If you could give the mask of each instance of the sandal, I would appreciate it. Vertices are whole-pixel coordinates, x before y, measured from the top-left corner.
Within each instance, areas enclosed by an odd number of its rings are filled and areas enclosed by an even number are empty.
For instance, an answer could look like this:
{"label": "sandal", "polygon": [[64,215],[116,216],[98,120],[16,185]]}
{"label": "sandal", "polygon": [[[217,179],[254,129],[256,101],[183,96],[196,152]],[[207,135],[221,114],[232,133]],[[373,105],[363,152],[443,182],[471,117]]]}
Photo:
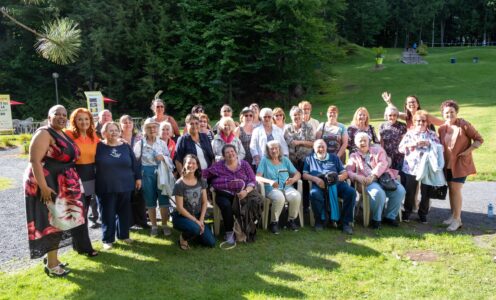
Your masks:
{"label": "sandal", "polygon": [[183,236],[181,234],[178,241],[178,244],[181,250],[185,250],[186,251],[190,249],[190,247],[187,240],[185,240],[181,237]]}
{"label": "sandal", "polygon": [[58,265],[52,268],[50,268],[46,265],[45,264],[44,270],[47,276],[53,276],[51,275],[58,277],[64,277],[71,272],[70,271],[61,267]]}
{"label": "sandal", "polygon": [[[65,263],[59,262],[59,265],[57,266],[61,266],[59,267],[64,268],[68,266],[69,264],[70,263]],[[47,265],[47,257],[44,257],[43,260],[43,264],[46,265]]]}

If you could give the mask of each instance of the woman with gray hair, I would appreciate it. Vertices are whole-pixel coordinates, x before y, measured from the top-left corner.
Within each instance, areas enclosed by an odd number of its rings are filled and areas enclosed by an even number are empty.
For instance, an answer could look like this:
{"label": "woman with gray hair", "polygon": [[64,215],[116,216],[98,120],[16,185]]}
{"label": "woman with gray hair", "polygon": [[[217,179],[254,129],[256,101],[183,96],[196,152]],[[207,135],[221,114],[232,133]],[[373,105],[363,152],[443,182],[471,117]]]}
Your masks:
{"label": "woman with gray hair", "polygon": [[143,126],[143,139],[135,145],[133,150],[137,160],[141,162],[142,180],[142,191],[151,224],[151,236],[158,236],[158,230],[156,212],[157,202],[160,209],[162,220],[163,232],[165,236],[169,236],[171,232],[167,224],[169,217],[170,198],[166,195],[163,195],[157,184],[158,178],[158,170],[162,161],[164,161],[169,164],[171,169],[173,167],[168,148],[164,141],[162,141],[158,135],[159,123],[150,118],[146,120]]}
{"label": "woman with gray hair", "polygon": [[282,155],[288,156],[289,154],[288,146],[284,138],[284,133],[280,128],[273,124],[272,119],[272,109],[268,108],[263,108],[260,112],[260,116],[263,118],[262,125],[255,128],[252,133],[252,137],[250,143],[250,150],[253,158],[254,164],[258,166],[261,159],[266,153],[266,145],[268,141],[276,140],[280,142],[282,150]]}
{"label": "woman with gray hair", "polygon": [[[378,145],[370,146],[370,136],[365,132],[359,132],[355,135],[354,142],[358,150],[350,155],[346,168],[349,177],[354,181],[356,181],[365,187],[370,201],[370,207],[372,218],[371,226],[375,229],[379,229],[382,222],[395,227],[399,225],[396,220],[401,206],[401,202],[405,195],[405,190],[401,184],[395,180],[396,190],[384,190],[382,186],[378,183],[378,179],[386,172],[393,178],[397,177],[398,171],[388,167],[387,155],[383,148]],[[386,203],[386,198],[388,198],[387,204],[385,210],[385,217],[383,218],[383,209]]]}
{"label": "woman with gray hair", "polygon": [[227,144],[232,144],[235,148],[238,155],[238,159],[244,159],[245,155],[245,151],[243,146],[240,140],[234,135],[235,124],[233,119],[229,117],[223,117],[218,124],[219,133],[217,134],[212,142],[212,147],[215,157],[215,161],[223,160],[222,148]]}
{"label": "woman with gray hair", "polygon": [[297,231],[298,227],[295,220],[298,216],[301,199],[301,194],[291,186],[300,179],[301,175],[288,158],[282,155],[282,150],[281,145],[278,141],[274,140],[266,143],[266,153],[257,168],[257,180],[265,184],[266,197],[272,200],[271,218],[270,229],[272,233],[279,234],[279,218],[284,207],[286,200],[289,204],[288,221],[287,225],[290,230]]}
{"label": "woman with gray hair", "polygon": [[406,124],[398,121],[399,113],[398,109],[393,106],[388,106],[385,110],[384,116],[385,122],[381,124],[379,130],[380,142],[382,147],[385,151],[391,160],[391,168],[399,171],[401,176],[401,170],[403,165],[404,155],[398,151],[398,147],[403,137],[407,131]]}

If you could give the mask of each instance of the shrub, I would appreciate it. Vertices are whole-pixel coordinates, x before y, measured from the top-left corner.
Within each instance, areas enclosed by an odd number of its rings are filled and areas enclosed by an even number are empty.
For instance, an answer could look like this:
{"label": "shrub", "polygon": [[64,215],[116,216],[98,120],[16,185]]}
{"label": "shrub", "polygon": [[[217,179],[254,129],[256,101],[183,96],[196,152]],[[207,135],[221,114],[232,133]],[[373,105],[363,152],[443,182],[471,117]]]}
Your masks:
{"label": "shrub", "polygon": [[425,44],[421,44],[416,50],[417,54],[419,54],[421,56],[427,56],[428,54],[428,46],[424,43]]}

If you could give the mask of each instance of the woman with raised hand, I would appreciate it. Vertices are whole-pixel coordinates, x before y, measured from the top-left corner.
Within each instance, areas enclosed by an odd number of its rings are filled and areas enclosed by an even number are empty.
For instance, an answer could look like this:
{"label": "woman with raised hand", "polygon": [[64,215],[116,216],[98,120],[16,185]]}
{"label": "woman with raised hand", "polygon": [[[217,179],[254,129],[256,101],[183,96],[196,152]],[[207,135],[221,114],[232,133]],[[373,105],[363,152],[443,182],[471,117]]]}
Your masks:
{"label": "woman with raised hand", "polygon": [[388,106],[385,110],[384,117],[385,121],[380,126],[379,130],[380,142],[382,147],[386,152],[388,156],[391,160],[391,168],[395,170],[400,171],[401,176],[402,165],[403,167],[404,154],[398,151],[398,147],[403,137],[407,131],[406,125],[398,120],[399,112],[396,107],[392,106]]}
{"label": "woman with raised hand", "polygon": [[[381,222],[395,227],[400,226],[396,220],[401,206],[401,203],[405,195],[405,189],[398,181],[394,180],[396,187],[395,191],[389,190],[384,190],[382,186],[378,183],[378,179],[387,171],[392,179],[397,178],[398,172],[388,167],[387,155],[383,148],[378,145],[370,146],[369,135],[364,132],[359,132],[355,137],[354,142],[358,148],[357,152],[353,153],[350,157],[346,167],[347,172],[350,179],[364,185],[370,201],[370,207],[372,220],[371,224],[372,228],[377,229],[381,228]],[[383,219],[383,210],[385,209],[384,213],[385,217]],[[385,199],[388,198],[387,204]]]}
{"label": "woman with raised hand", "polygon": [[[90,111],[85,108],[78,108],[71,113],[69,124],[69,128],[64,131],[75,143],[79,147],[80,155],[76,161],[76,171],[81,179],[84,190],[84,196],[82,199],[84,203],[84,214],[85,222],[88,223],[88,212],[92,199],[95,194],[95,157],[97,145],[100,140],[96,135],[94,122]],[[93,249],[88,230],[88,224],[73,229],[72,233],[73,237],[73,246],[74,250],[81,254],[91,257],[98,255],[98,252]],[[97,210],[97,204],[93,209]]]}
{"label": "woman with raised hand", "polygon": [[284,130],[286,124],[285,121],[285,114],[283,109],[279,107],[277,107],[272,110],[273,119],[273,123],[282,130]]}
{"label": "woman with raised hand", "polygon": [[328,153],[332,153],[337,155],[344,163],[346,159],[346,149],[348,146],[348,132],[345,125],[338,122],[338,117],[339,111],[337,107],[333,105],[328,107],[327,114],[327,122],[323,122],[319,125],[315,134],[316,139],[322,139],[326,142],[327,148]]}
{"label": "woman with raised hand", "polygon": [[[79,176],[75,168],[75,163],[79,156],[79,149],[74,143],[63,131],[67,121],[67,110],[61,105],[57,105],[50,108],[48,115],[48,125],[37,130],[31,140],[29,152],[29,164],[24,174],[24,187],[30,256],[33,259],[42,257],[47,254],[44,260],[45,266],[44,270],[46,274],[60,277],[65,276],[70,272],[63,263],[58,260],[58,248],[70,245],[71,229],[80,226],[84,226],[84,207]],[[50,210],[49,206],[60,214],[58,219]]]}
{"label": "woman with raised hand", "polygon": [[[356,111],[350,126],[347,129],[348,133],[349,141],[354,141],[355,135],[359,132],[365,132],[369,135],[371,143],[379,144],[379,140],[376,135],[374,127],[369,123],[370,119],[368,111],[365,107],[359,107]],[[354,143],[350,142],[348,144],[349,155],[350,155],[358,150],[357,146]]]}
{"label": "woman with raised hand", "polygon": [[445,171],[449,189],[449,193],[451,212],[451,216],[442,223],[448,226],[447,231],[457,231],[462,225],[461,217],[462,203],[462,188],[467,176],[476,173],[475,165],[472,156],[472,152],[480,147],[484,141],[482,137],[474,127],[474,126],[464,119],[458,117],[459,107],[455,100],[446,100],[441,105],[441,111],[446,123],[441,125],[438,130],[441,142],[444,147]]}
{"label": "woman with raised hand", "polygon": [[102,134],[104,138],[97,146],[95,159],[96,171],[96,191],[101,210],[102,220],[103,250],[110,250],[114,245],[116,233],[118,239],[123,241],[128,244],[133,242],[129,235],[131,212],[131,192],[135,189],[139,190],[141,187],[141,172],[138,163],[130,146],[126,143],[122,142],[120,128],[118,124],[114,122],[108,122],[102,128]]}
{"label": "woman with raised hand", "polygon": [[[421,110],[420,102],[417,96],[413,95],[410,95],[406,97],[404,105],[404,112],[399,112],[399,118],[406,121],[407,130],[415,129],[415,123],[414,125],[413,117],[418,110]],[[428,117],[429,124],[439,126],[445,122],[443,120],[433,116],[429,114]],[[381,96],[388,106],[396,106],[392,102],[391,97],[391,93],[383,92]]]}
{"label": "woman with raised hand", "polygon": [[223,146],[227,144],[231,144],[235,147],[238,154],[238,159],[244,159],[245,155],[245,151],[243,146],[241,142],[235,135],[233,131],[235,128],[235,124],[232,118],[228,117],[225,117],[220,120],[218,124],[219,132],[215,138],[212,142],[212,146],[215,157],[215,161],[221,160],[223,156],[222,151]]}
{"label": "woman with raised hand", "polygon": [[301,178],[300,172],[294,166],[288,158],[282,155],[281,146],[278,141],[269,141],[266,146],[266,154],[262,159],[257,169],[257,179],[261,182],[265,184],[266,197],[272,201],[270,231],[275,234],[279,234],[279,219],[286,201],[289,203],[287,226],[290,230],[297,231],[299,226],[296,223],[299,213],[301,201],[301,194],[291,186]]}
{"label": "woman with raised hand", "polygon": [[154,116],[150,118],[148,118],[158,123],[165,121],[169,122],[172,126],[173,130],[173,138],[176,139],[180,136],[180,133],[178,125],[176,121],[172,116],[165,114],[165,104],[163,100],[158,98],[155,98],[152,102],[150,107],[154,114]]}
{"label": "woman with raised hand", "polygon": [[216,241],[209,227],[204,222],[206,212],[208,203],[207,196],[207,183],[202,177],[198,158],[194,155],[188,154],[184,159],[180,177],[175,184],[173,192],[175,196],[176,210],[172,215],[174,228],[181,232],[178,243],[181,250],[189,250],[189,241],[199,238],[201,244],[210,247],[214,247]]}
{"label": "woman with raised hand", "polygon": [[134,146],[134,153],[136,157],[141,164],[141,168],[143,180],[142,185],[142,191],[151,224],[151,236],[158,236],[157,213],[156,214],[157,204],[160,210],[163,234],[167,236],[171,235],[171,231],[167,224],[169,217],[170,199],[168,195],[164,194],[163,190],[159,189],[158,184],[160,182],[159,173],[163,161],[169,168],[173,168],[173,165],[167,145],[159,136],[159,123],[153,121],[147,118],[143,126],[143,134],[144,138]]}
{"label": "woman with raised hand", "polygon": [[[430,148],[440,144],[439,140],[435,132],[429,129],[428,114],[425,110],[418,110],[413,117],[413,121],[416,127],[406,133],[399,145],[399,152],[405,154],[402,170],[405,175],[405,185],[406,193],[402,218],[403,221],[408,222],[411,214],[416,204],[416,195],[419,182],[416,178],[418,169],[421,165],[421,160],[422,156],[426,155]],[[418,210],[419,222],[427,224],[427,215],[429,211],[430,202],[429,193],[429,186],[422,183],[420,188],[421,192],[421,199]]]}

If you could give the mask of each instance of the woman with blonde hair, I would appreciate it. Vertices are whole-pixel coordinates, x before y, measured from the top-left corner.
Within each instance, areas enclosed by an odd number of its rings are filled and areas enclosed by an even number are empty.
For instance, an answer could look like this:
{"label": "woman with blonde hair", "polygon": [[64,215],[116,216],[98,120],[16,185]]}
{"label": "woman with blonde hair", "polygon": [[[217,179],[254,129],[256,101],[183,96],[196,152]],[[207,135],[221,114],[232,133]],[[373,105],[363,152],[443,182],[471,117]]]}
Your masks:
{"label": "woman with blonde hair", "polygon": [[273,123],[282,130],[284,130],[285,124],[285,114],[283,109],[279,107],[277,107],[272,110],[273,119]]}
{"label": "woman with blonde hair", "polygon": [[238,155],[238,159],[244,159],[245,155],[245,150],[240,140],[234,135],[235,124],[232,118],[228,117],[223,117],[219,122],[218,129],[219,127],[219,132],[216,136],[212,142],[212,147],[215,157],[215,162],[223,159],[222,149],[226,144],[230,144],[234,146]]}
{"label": "woman with blonde hair", "polygon": [[[376,135],[375,130],[373,126],[369,124],[370,119],[368,110],[364,107],[359,107],[355,112],[351,125],[347,128],[348,134],[348,141],[354,141],[355,135],[359,132],[364,132],[368,134],[370,138],[371,143],[379,144],[379,140]],[[349,155],[350,155],[358,150],[358,148],[353,142],[349,142],[348,145]]]}

